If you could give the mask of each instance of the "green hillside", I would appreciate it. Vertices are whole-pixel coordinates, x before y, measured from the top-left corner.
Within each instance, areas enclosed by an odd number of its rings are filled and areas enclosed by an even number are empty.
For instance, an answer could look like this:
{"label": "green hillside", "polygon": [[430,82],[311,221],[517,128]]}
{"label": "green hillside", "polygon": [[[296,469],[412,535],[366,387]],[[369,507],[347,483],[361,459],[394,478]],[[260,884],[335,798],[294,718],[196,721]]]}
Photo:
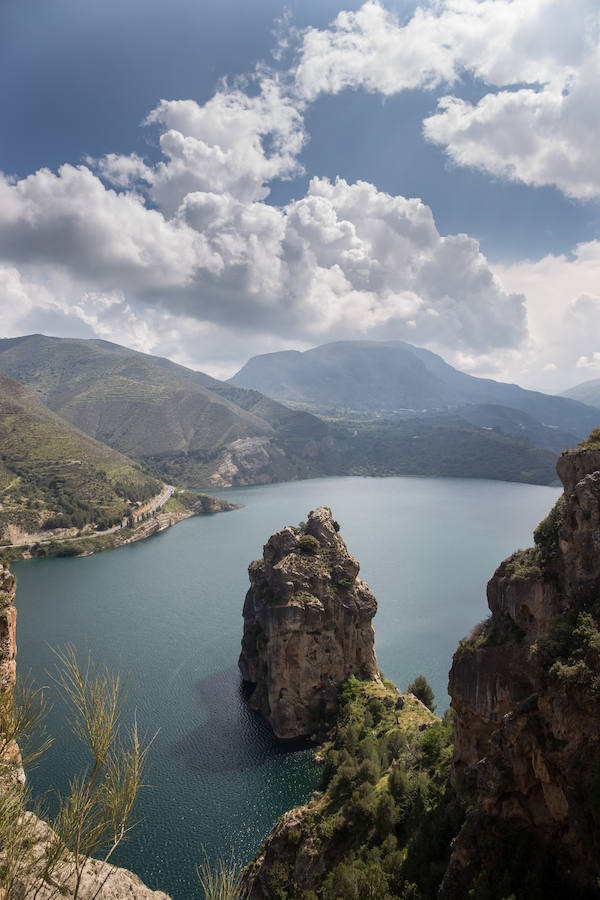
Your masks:
{"label": "green hillside", "polygon": [[[151,460],[157,472],[170,472],[173,467],[185,470],[188,484],[195,486],[207,485],[224,447],[242,438],[268,438],[266,467],[271,458],[281,458],[282,452],[276,443],[282,438],[302,445],[325,436],[328,427],[315,417],[303,412],[295,412],[256,392],[233,387],[164,359],[140,353],[104,341],[64,339],[32,335],[0,341],[0,371],[30,387],[45,404],[62,417],[95,438],[122,452],[142,460]],[[296,463],[284,455],[279,470],[283,478],[296,477]],[[183,468],[177,461],[184,458]]]}
{"label": "green hillside", "polygon": [[81,433],[53,413],[27,388],[8,377],[0,376],[0,537],[5,541],[9,540],[7,526],[14,526],[30,534],[42,529],[74,527],[81,528],[88,523],[106,529],[119,522],[135,508],[160,492],[162,484],[124,456]]}
{"label": "green hillside", "polygon": [[380,423],[366,423],[349,426],[340,423],[335,427],[337,456],[336,464],[340,474],[376,475],[381,476],[398,475],[485,478],[485,479],[548,484],[559,483],[555,472],[556,454],[531,445],[528,441],[506,434],[499,430],[476,427],[458,417],[440,416],[434,418],[404,419]]}

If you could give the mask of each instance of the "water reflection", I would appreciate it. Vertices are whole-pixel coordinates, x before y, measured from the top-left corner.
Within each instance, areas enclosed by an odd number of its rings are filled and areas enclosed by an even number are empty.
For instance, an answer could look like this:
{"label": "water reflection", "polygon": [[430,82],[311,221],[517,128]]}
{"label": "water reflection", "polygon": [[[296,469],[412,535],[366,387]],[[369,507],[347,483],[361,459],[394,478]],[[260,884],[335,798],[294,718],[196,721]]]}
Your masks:
{"label": "water reflection", "polygon": [[244,685],[237,667],[233,667],[213,673],[194,684],[195,702],[204,719],[203,723],[178,739],[170,748],[170,754],[181,762],[189,772],[204,777],[207,773],[214,774],[244,770],[261,766],[279,756],[305,750],[311,745],[307,740],[283,741],[276,739],[270,727],[262,717],[248,708],[246,701],[248,690]]}

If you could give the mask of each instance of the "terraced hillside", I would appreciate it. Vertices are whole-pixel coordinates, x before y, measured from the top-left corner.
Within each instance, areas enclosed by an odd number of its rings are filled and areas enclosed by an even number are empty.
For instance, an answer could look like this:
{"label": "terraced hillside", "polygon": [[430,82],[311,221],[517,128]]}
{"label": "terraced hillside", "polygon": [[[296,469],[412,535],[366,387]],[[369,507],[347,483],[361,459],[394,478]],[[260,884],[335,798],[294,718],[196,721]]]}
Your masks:
{"label": "terraced hillside", "polygon": [[20,533],[33,534],[41,530],[64,528],[78,529],[88,524],[108,529],[161,491],[162,483],[122,454],[90,438],[53,413],[25,386],[5,376],[0,376],[0,540],[17,543]]}
{"label": "terraced hillside", "polygon": [[[310,443],[326,437],[327,426],[314,416],[291,410],[257,392],[234,387],[161,358],[140,353],[101,340],[80,340],[32,335],[0,341],[0,371],[26,385],[52,410],[93,437],[124,453],[149,461],[168,478],[182,478],[191,486],[205,486],[222,463],[224,448],[232,445],[237,464],[258,470],[257,480],[268,481],[300,476],[304,472],[299,461]],[[235,446],[239,440],[250,441],[248,446]],[[213,483],[222,484],[224,479],[217,477]]]}

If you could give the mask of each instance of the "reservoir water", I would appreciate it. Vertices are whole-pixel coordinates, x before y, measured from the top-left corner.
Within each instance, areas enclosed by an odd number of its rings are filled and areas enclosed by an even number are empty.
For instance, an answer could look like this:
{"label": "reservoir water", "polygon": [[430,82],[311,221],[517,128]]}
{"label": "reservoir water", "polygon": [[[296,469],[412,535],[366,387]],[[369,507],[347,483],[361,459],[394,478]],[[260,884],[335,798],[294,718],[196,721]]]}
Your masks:
{"label": "reservoir water", "polygon": [[[18,650],[19,674],[31,671],[38,684],[48,684],[55,660],[51,649],[70,642],[128,676],[128,702],[143,730],[158,733],[151,750],[146,780],[137,809],[141,822],[117,861],[178,900],[201,897],[195,872],[204,852],[249,861],[280,813],[306,800],[318,784],[318,773],[309,749],[276,743],[264,723],[244,707],[237,668],[248,563],[262,554],[262,545],[274,530],[305,519],[309,510],[319,505],[330,505],[351,553],[357,557],[380,606],[374,621],[379,666],[401,689],[422,672],[432,684],[440,711],[447,707],[447,674],[457,641],[488,614],[484,586],[499,562],[516,548],[530,546],[532,528],[545,516],[559,494],[558,488],[476,480],[359,477],[329,478],[224,491],[222,495],[245,506],[236,512],[192,518],[144,542],[85,558],[30,561],[17,564]],[[57,740],[29,779],[36,794],[66,787],[68,778],[81,763],[79,748],[64,724],[64,710],[56,700],[47,724]]]}

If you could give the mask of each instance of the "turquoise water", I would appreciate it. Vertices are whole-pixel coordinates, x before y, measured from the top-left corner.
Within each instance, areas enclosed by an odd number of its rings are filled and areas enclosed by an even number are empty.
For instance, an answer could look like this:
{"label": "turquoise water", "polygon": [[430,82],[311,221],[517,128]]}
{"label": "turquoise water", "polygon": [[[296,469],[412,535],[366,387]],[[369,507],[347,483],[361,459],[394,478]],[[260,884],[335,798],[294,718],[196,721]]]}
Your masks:
{"label": "turquoise water", "polygon": [[[556,488],[474,480],[401,478],[328,478],[221,492],[245,507],[235,512],[192,519],[136,545],[79,559],[29,561],[18,564],[18,672],[32,671],[38,683],[47,683],[54,664],[51,648],[73,641],[82,651],[89,647],[107,664],[129,674],[129,702],[146,732],[159,731],[151,750],[147,781],[137,809],[143,820],[118,862],[136,871],[150,886],[167,891],[177,900],[200,897],[195,871],[204,847],[209,855],[234,853],[239,862],[250,859],[279,814],[306,800],[319,781],[310,750],[276,743],[265,724],[244,707],[237,668],[248,563],[262,553],[262,544],[275,529],[301,521],[317,505],[330,505],[349,549],[361,562],[361,573],[378,597],[379,611],[374,620],[378,658],[382,671],[403,689],[418,673],[424,673],[434,688],[440,711],[447,706],[447,673],[457,641],[487,614],[484,585],[501,559],[518,547],[531,545],[531,529],[547,512],[560,492]],[[30,780],[36,792],[65,787],[68,774],[80,763],[78,747],[64,726],[64,712],[56,702],[47,727],[58,739]]]}

